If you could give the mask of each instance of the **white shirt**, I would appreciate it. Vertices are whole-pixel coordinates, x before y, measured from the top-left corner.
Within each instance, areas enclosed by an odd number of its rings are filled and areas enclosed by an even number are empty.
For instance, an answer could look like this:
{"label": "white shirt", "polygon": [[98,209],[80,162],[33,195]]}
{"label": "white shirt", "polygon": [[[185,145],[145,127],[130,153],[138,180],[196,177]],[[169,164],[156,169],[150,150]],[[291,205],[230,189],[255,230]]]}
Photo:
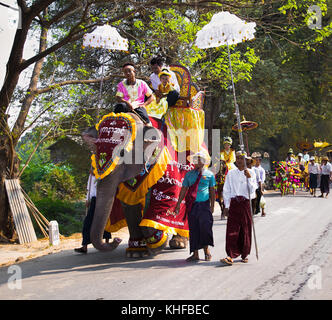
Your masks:
{"label": "white shirt", "polygon": [[91,200],[92,197],[96,197],[97,189],[97,181],[94,175],[90,174],[89,177],[87,187],[87,193],[86,200]]}
{"label": "white shirt", "polygon": [[327,162],[327,164],[325,165],[321,165],[321,174],[324,175],[330,175],[330,174],[332,171],[332,167],[331,163]]}
{"label": "white shirt", "polygon": [[311,159],[310,158],[309,154],[305,154],[303,157],[303,159],[306,163],[307,162]]}
{"label": "white shirt", "polygon": [[262,185],[265,181],[266,177],[265,169],[260,165],[257,167],[258,166],[253,167],[255,171],[256,175],[257,184],[262,183]]}
{"label": "white shirt", "polygon": [[254,191],[250,194],[250,199],[255,199],[256,197],[256,188],[257,190],[259,186],[258,183],[257,173],[256,171],[253,166],[253,168],[249,169],[249,171],[253,180],[255,183],[255,187]]}
{"label": "white shirt", "polygon": [[[226,176],[225,183],[223,189],[223,197],[225,205],[225,208],[229,208],[231,200],[237,196],[242,196],[249,199],[247,181],[246,177],[243,170],[241,171],[237,168],[230,170]],[[252,177],[248,179],[249,188],[250,196],[256,189],[256,178],[254,173],[252,169],[248,169]]]}
{"label": "white shirt", "polygon": [[[158,75],[154,73],[153,72],[150,76],[150,80],[153,88],[155,90],[157,90],[160,83],[161,83],[160,79]],[[175,90],[179,92],[180,92],[180,88],[175,73],[169,70],[171,75],[170,81],[173,85]]]}
{"label": "white shirt", "polygon": [[319,164],[317,163],[311,164],[311,161],[308,165],[308,171],[310,175],[310,173],[315,174],[319,174],[320,172]]}

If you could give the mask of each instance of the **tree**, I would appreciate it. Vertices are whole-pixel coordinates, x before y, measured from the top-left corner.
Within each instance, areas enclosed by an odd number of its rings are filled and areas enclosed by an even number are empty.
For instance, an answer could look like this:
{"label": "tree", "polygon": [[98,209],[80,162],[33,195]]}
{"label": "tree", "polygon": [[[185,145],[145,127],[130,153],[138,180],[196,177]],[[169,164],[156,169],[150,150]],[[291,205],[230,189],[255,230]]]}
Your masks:
{"label": "tree", "polygon": [[[17,0],[21,10],[21,28],[16,31],[13,45],[7,65],[5,80],[0,93],[0,190],[0,232],[7,238],[12,238],[14,231],[4,188],[4,179],[16,177],[18,173],[18,159],[15,151],[15,147],[20,137],[25,130],[25,125],[32,102],[38,92],[38,82],[45,57],[54,53],[65,45],[82,38],[83,34],[90,31],[99,24],[116,22],[141,11],[146,6],[155,6],[155,1],[146,1],[143,5],[135,1],[130,1],[130,7],[125,6],[118,1],[80,1],[76,0],[68,1],[41,0],[31,1]],[[34,64],[30,85],[20,108],[19,113],[12,130],[9,127],[6,111],[11,101],[21,73]],[[39,50],[37,54],[27,60],[22,59],[24,46],[30,33],[40,30]],[[53,84],[53,86],[66,85],[73,81],[66,81],[59,84]],[[49,46],[47,41],[49,33],[53,36]],[[92,78],[92,82],[98,80]]]}
{"label": "tree", "polygon": [[[144,71],[151,54],[162,53],[170,60],[179,61],[189,66],[191,71],[199,85],[208,89],[206,111],[208,127],[218,126],[218,122],[224,124],[232,122],[232,104],[226,103],[228,98],[227,85],[229,81],[229,73],[225,59],[225,51],[221,48],[202,51],[194,47],[193,43],[197,30],[208,22],[213,13],[222,9],[231,11],[246,19],[248,16],[258,24],[257,39],[263,41],[268,37],[277,47],[279,42],[297,45],[299,27],[296,23],[305,18],[305,9],[314,2],[307,0],[302,0],[296,8],[296,2],[291,0],[285,1],[200,1],[196,0],[176,1],[134,0],[125,2],[116,0],[55,1],[47,0],[24,1],[18,0],[22,13],[22,28],[17,30],[7,66],[5,81],[0,93],[0,230],[6,237],[12,238],[13,230],[4,189],[4,179],[17,177],[19,173],[18,159],[15,149],[22,134],[42,120],[49,126],[55,123],[62,133],[75,129],[73,121],[92,121],[91,114],[87,107],[87,100],[92,105],[97,101],[92,92],[97,91],[100,80],[95,74],[101,62],[100,52],[96,51],[96,57],[82,58],[88,51],[83,52],[79,41],[84,33],[92,31],[96,26],[107,23],[118,26],[132,42],[130,58],[135,59]],[[254,65],[258,63],[259,48],[253,41],[251,45],[241,44],[232,55],[237,80],[251,80]],[[106,78],[108,88],[112,87],[112,81],[117,75],[116,64],[129,57],[120,53],[111,53],[106,63],[108,67]],[[26,60],[22,59],[24,46],[31,33],[35,34],[39,33],[39,50],[34,56]],[[329,34],[329,30],[316,31],[303,45],[308,49],[318,49]],[[29,88],[17,91],[18,80],[23,71],[33,67]],[[12,129],[8,124],[7,110],[10,105],[20,100],[18,116]],[[34,104],[37,111],[30,120],[31,111]],[[221,111],[224,118],[211,117]],[[107,98],[105,103],[112,102],[111,98]],[[323,5],[327,2],[322,0],[318,2]],[[47,113],[49,119],[44,119]]]}

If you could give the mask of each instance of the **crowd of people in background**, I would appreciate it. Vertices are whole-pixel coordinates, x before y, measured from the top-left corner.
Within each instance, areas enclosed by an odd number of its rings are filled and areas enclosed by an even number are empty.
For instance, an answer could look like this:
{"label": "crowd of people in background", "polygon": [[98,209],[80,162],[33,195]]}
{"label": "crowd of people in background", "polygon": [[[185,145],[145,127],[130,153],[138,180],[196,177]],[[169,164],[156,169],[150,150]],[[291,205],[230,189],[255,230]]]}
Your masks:
{"label": "crowd of people in background", "polygon": [[292,148],[290,148],[285,161],[276,162],[276,167],[275,188],[280,190],[282,195],[292,192],[294,195],[297,189],[301,189],[310,192],[310,194],[316,197],[316,189],[319,188],[321,193],[318,197],[326,198],[328,197],[330,186],[330,182],[332,179],[332,166],[327,156],[318,157],[316,156],[310,156],[306,150],[304,154],[300,153],[295,157]]}

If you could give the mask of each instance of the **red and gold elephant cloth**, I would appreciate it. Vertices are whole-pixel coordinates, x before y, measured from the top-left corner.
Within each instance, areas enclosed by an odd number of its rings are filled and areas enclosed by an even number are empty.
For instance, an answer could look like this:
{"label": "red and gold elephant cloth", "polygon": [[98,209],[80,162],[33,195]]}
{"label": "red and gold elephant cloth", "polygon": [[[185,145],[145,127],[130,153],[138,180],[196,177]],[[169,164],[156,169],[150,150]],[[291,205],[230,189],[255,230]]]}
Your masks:
{"label": "red and gold elephant cloth", "polygon": [[96,142],[96,152],[91,157],[93,167],[95,176],[98,179],[102,179],[112,172],[120,160],[120,152],[123,150],[128,152],[132,150],[133,142],[136,137],[136,122],[129,114],[123,113],[109,113],[102,118],[100,122],[96,125],[96,129],[98,132],[98,138]]}
{"label": "red and gold elephant cloth", "polygon": [[[127,225],[122,210],[120,201],[129,205],[141,204],[143,209],[145,206],[146,195],[150,189],[150,197],[148,206],[141,221],[140,226],[152,227],[156,229],[164,231],[171,234],[178,234],[182,236],[189,237],[189,231],[187,219],[184,220],[185,212],[185,202],[183,201],[181,205],[179,214],[175,217],[171,214],[175,208],[182,185],[183,180],[186,173],[195,167],[188,162],[187,158],[191,151],[186,151],[182,153],[177,152],[174,150],[167,134],[167,125],[160,120],[154,118],[150,118],[152,125],[162,131],[163,135],[163,148],[158,161],[151,169],[144,179],[137,179],[138,186],[136,187],[127,183],[121,183],[118,188],[117,199],[113,206],[108,223],[105,230],[111,232],[115,232]],[[179,159],[184,160],[186,161],[179,161]]]}

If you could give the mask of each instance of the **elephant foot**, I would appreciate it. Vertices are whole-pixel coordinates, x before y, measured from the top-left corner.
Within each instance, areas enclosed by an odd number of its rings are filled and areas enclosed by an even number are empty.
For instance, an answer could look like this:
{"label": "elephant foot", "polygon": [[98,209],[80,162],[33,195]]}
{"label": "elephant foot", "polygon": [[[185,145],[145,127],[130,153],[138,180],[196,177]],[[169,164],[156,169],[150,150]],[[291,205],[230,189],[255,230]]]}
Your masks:
{"label": "elephant foot", "polygon": [[149,250],[146,248],[141,248],[140,250],[133,248],[127,248],[126,251],[126,257],[129,258],[142,258],[150,255]]}
{"label": "elephant foot", "polygon": [[169,245],[171,249],[183,249],[187,247],[188,239],[186,237],[178,236],[180,235],[176,235],[169,241]]}
{"label": "elephant foot", "polygon": [[154,232],[153,235],[145,239],[147,244],[147,246],[151,254],[155,254],[157,253],[166,247],[168,236],[166,232],[159,230],[158,230]]}
{"label": "elephant foot", "polygon": [[149,251],[146,245],[146,244],[145,240],[129,240],[128,243],[128,247],[126,250],[126,257],[131,258],[142,258],[145,256],[149,255]]}

